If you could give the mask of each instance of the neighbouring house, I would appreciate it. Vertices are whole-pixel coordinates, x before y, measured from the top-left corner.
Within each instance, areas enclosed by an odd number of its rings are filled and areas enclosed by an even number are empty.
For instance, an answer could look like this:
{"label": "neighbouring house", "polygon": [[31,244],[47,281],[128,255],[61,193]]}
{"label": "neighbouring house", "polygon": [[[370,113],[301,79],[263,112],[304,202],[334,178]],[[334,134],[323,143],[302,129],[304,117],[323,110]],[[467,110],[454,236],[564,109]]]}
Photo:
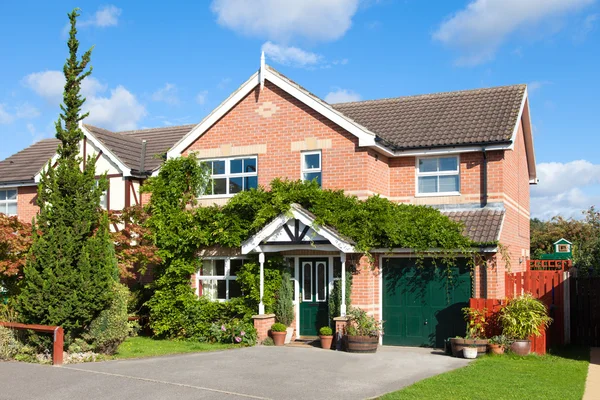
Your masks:
{"label": "neighbouring house", "polygon": [[[336,279],[345,287],[345,270],[353,271],[351,303],[385,321],[384,345],[440,345],[445,338],[465,332],[461,308],[468,305],[469,297],[503,298],[505,270],[523,271],[529,254],[530,185],[537,181],[526,84],[330,105],[263,62],[258,70],[198,125],[117,133],[84,125],[85,137],[82,152],[106,158],[105,166],[111,177],[110,210],[140,201],[139,186],[147,176],[157,173],[161,162],[154,155],[166,152],[167,158],[193,154],[210,165],[213,180],[208,193],[200,198],[201,204],[223,204],[240,191],[267,185],[275,178],[317,180],[324,189],[341,189],[362,199],[377,194],[396,202],[428,205],[465,224],[465,234],[479,244],[478,252],[484,260],[472,270],[463,262],[455,267],[452,285],[447,285],[438,269],[432,267],[432,258],[426,259],[424,268],[416,268],[412,249],[375,249],[373,264],[354,249],[354,244],[331,227],[315,227],[313,214],[297,205],[271,222],[237,248],[199,248],[204,267],[191,279],[196,293],[222,301],[241,295],[235,274],[250,255],[257,255],[262,269],[266,258],[277,253],[287,259],[293,275],[296,336],[315,336],[319,327],[327,324],[328,298]],[[42,141],[0,163],[0,185],[17,193],[17,213],[21,215],[21,203],[32,201],[26,194],[38,179],[40,168],[53,156],[52,141]],[[260,305],[255,324],[263,337],[272,319]],[[41,162],[18,173],[11,165],[34,159]],[[24,218],[30,218],[36,211],[23,204]]]}

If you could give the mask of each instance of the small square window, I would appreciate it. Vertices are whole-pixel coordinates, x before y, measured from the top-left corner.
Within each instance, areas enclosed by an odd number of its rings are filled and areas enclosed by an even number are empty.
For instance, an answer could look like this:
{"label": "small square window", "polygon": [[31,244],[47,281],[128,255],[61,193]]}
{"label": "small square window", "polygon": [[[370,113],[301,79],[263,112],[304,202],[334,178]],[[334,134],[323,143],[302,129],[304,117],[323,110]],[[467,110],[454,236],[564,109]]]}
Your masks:
{"label": "small square window", "polygon": [[417,178],[417,193],[429,195],[436,194],[456,194],[460,192],[459,160],[457,156],[450,157],[428,158],[422,158],[418,159]]}

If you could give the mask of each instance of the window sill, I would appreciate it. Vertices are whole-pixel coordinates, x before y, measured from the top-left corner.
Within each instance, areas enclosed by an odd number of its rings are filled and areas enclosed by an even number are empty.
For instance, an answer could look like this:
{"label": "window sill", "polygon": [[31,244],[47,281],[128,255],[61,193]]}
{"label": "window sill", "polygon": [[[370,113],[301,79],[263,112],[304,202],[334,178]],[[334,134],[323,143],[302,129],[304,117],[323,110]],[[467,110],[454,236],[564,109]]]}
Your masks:
{"label": "window sill", "polygon": [[198,200],[215,199],[220,199],[231,198],[235,196],[235,194],[220,194],[218,195],[205,195],[197,197]]}
{"label": "window sill", "polygon": [[438,192],[436,193],[419,193],[415,194],[415,197],[440,197],[455,196],[459,196],[462,194],[459,192]]}

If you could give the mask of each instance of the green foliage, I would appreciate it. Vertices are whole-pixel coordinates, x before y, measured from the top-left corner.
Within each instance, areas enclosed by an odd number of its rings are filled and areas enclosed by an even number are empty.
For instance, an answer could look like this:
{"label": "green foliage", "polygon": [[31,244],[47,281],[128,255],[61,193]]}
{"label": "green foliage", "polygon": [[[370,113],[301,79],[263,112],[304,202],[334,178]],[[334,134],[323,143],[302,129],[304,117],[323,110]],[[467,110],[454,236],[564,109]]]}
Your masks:
{"label": "green foliage", "polygon": [[274,332],[286,332],[287,328],[287,326],[279,322],[275,323],[271,326],[271,331]]}
{"label": "green foliage", "polygon": [[71,23],[68,45],[70,53],[64,68],[66,81],[61,115],[56,123],[56,136],[60,141],[56,166],[48,165],[42,176],[38,191],[38,203],[40,210],[34,230],[33,243],[24,270],[24,278],[17,306],[22,322],[62,326],[65,330],[65,343],[81,335],[100,312],[109,306],[113,296],[112,285],[118,274],[113,244],[110,238],[107,215],[100,209],[100,198],[107,185],[105,176],[97,182],[95,176],[95,159],[89,158],[82,169],[83,160],[78,156],[79,142],[84,136],[78,124],[86,115],[81,115],[81,108],[85,100],[80,94],[81,81],[91,73],[91,68],[85,72],[90,59],[91,50],[84,53],[79,62],[77,53],[79,44],[76,38],[76,19],[79,14],[74,10],[69,16]]}
{"label": "green foliage", "polygon": [[287,326],[290,326],[294,318],[293,295],[293,283],[291,280],[291,276],[289,272],[286,271],[281,274],[281,284],[278,293],[275,306],[275,314],[278,321]]}
{"label": "green foliage", "polygon": [[490,338],[489,341],[490,344],[500,345],[504,347],[507,347],[511,345],[513,341],[508,337],[504,335],[497,335]]}
{"label": "green foliage", "polygon": [[268,337],[264,339],[261,344],[265,346],[274,346],[274,342],[272,338],[270,337]]}
{"label": "green foliage", "polygon": [[252,323],[241,321],[237,319],[234,319],[226,323],[216,324],[218,323],[213,324],[212,323],[209,342],[241,344],[247,346],[251,346],[256,345],[257,333]]}
{"label": "green foliage", "polygon": [[[281,287],[282,279],[282,272],[288,267],[281,256],[267,256],[264,265],[264,290],[263,301],[266,313],[273,313],[275,310],[276,299]],[[237,275],[237,280],[244,294],[244,301],[249,310],[253,313],[257,312],[260,299],[260,266],[255,257],[253,260],[244,263]]]}
{"label": "green foliage", "polygon": [[363,310],[359,308],[351,308],[348,314],[347,334],[350,336],[364,336],[379,337],[383,332],[382,322],[377,320],[372,316],[370,316]]}
{"label": "green foliage", "polygon": [[15,335],[14,330],[0,326],[0,360],[9,360],[13,358],[19,351],[22,345],[19,341]]}
{"label": "green foliage", "polygon": [[546,306],[539,300],[535,298],[531,294],[527,293],[523,295],[510,300],[506,306],[500,310],[499,320],[503,328],[503,334],[513,339],[520,340],[527,340],[531,335],[540,336],[543,329],[547,328],[553,320],[548,316]]}
{"label": "green foliage", "polygon": [[119,283],[115,282],[113,286],[113,298],[109,307],[101,312],[97,318],[92,321],[88,332],[83,335],[84,339],[88,341],[96,352],[112,355],[116,351],[118,347],[131,333],[131,329],[128,320],[128,302],[130,297],[130,293],[127,287]]}
{"label": "green foliage", "polygon": [[17,361],[34,363],[37,362],[37,353],[35,348],[31,346],[27,345],[24,345],[19,348],[17,354],[13,357]]}
{"label": "green foliage", "polygon": [[466,323],[466,339],[474,339],[485,338],[485,332],[488,322],[486,316],[487,309],[480,310],[475,308],[467,307],[462,308],[462,309]]}
{"label": "green foliage", "polygon": [[333,334],[333,333],[332,329],[328,326],[323,326],[325,327],[321,327],[319,331],[319,335],[324,336],[332,336]]}
{"label": "green foliage", "polygon": [[[342,290],[342,284],[341,280],[335,280],[333,283],[333,288],[329,300],[329,313],[330,319],[341,316]],[[352,272],[347,270],[346,273],[346,290],[345,297],[347,309],[349,309],[351,305],[352,279]]]}

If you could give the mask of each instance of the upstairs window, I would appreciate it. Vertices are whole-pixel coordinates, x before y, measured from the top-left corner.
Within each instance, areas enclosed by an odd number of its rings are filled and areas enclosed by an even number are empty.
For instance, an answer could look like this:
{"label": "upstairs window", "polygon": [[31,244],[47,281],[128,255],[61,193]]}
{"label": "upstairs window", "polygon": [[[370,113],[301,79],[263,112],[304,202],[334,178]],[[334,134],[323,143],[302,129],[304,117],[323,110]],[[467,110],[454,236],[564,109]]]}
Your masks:
{"label": "upstairs window", "polygon": [[425,195],[438,194],[459,194],[460,190],[459,167],[459,163],[458,156],[450,156],[452,157],[422,158],[418,158],[417,179],[417,193]]}
{"label": "upstairs window", "polygon": [[17,189],[0,189],[0,213],[3,213],[9,216],[17,216]]}
{"label": "upstairs window", "polygon": [[208,188],[207,195],[233,195],[242,191],[249,190],[258,186],[257,173],[257,157],[246,157],[206,160],[205,163],[209,166],[211,173],[211,182]]}
{"label": "upstairs window", "polygon": [[322,174],[321,151],[314,151],[312,152],[306,152],[302,153],[302,180],[309,181],[316,180],[320,187],[322,184]]}

